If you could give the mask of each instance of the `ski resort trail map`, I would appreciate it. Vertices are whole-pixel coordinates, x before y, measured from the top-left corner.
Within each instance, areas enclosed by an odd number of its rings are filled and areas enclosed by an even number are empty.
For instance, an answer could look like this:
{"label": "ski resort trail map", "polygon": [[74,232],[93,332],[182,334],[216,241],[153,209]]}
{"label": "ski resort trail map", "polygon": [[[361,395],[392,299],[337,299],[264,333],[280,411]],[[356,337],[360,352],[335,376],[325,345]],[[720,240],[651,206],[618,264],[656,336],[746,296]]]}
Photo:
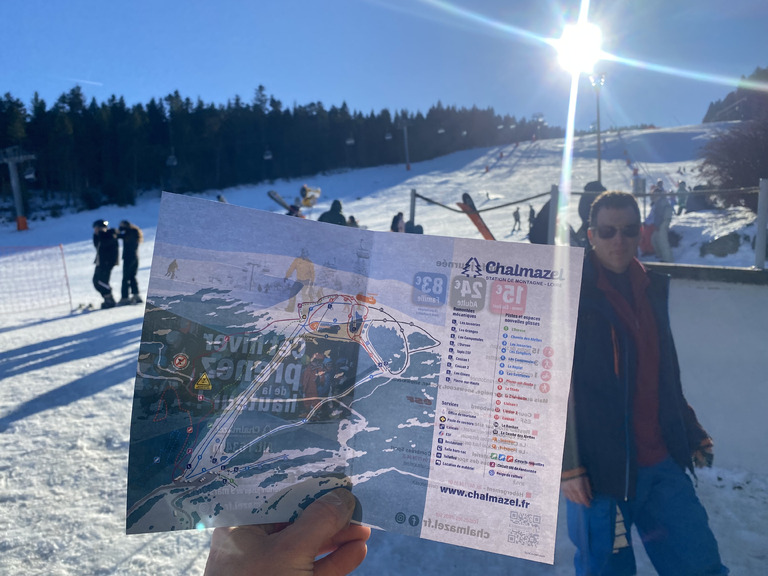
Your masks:
{"label": "ski resort trail map", "polygon": [[126,529],[129,534],[289,521],[322,494],[342,486],[350,489],[360,502],[354,518],[370,527],[542,562],[553,563],[561,460],[581,271],[582,249],[367,231],[332,225],[171,194],[163,194],[137,367],[131,428]]}

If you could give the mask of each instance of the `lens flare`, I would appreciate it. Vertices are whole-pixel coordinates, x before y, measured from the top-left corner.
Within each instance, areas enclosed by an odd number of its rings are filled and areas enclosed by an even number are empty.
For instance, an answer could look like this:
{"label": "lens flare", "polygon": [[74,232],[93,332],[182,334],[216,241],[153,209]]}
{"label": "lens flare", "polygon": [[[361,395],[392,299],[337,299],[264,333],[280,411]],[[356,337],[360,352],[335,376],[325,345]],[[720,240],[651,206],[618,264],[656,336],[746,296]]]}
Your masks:
{"label": "lens flare", "polygon": [[593,73],[595,65],[601,58],[602,33],[596,25],[588,22],[566,25],[562,36],[556,43],[559,61],[562,67],[572,74],[579,73]]}

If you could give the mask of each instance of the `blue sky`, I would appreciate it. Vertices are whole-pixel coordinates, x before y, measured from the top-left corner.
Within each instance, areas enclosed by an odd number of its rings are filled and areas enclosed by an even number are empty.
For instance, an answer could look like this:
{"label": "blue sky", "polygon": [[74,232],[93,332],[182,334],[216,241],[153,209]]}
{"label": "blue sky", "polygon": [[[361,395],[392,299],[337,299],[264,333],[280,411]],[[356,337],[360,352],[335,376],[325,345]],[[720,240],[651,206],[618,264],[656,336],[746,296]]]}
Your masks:
{"label": "blue sky", "polygon": [[[346,101],[350,108],[367,113],[383,109],[425,112],[440,100],[444,105],[492,107],[497,113],[528,117],[541,112],[550,124],[565,126],[570,79],[558,64],[554,50],[541,39],[559,37],[565,22],[577,19],[578,0],[247,0],[136,0],[128,1],[78,0],[4,0],[0,5],[0,90],[28,103],[36,90],[50,106],[57,97],[79,83],[87,97],[101,102],[113,95],[123,96],[128,104],[144,103],[177,90],[185,97],[221,104],[237,95],[249,102],[259,84],[287,106],[320,101],[328,108]],[[733,88],[726,79],[750,75],[757,66],[768,67],[764,51],[768,3],[763,0],[592,0],[589,18],[603,29],[604,51],[650,64],[688,71],[687,76],[613,62],[598,64],[607,77],[600,99],[602,127],[649,123],[666,126],[700,123],[710,102],[724,98]],[[582,77],[576,117],[577,128],[588,128],[595,120],[595,97],[588,80]]]}

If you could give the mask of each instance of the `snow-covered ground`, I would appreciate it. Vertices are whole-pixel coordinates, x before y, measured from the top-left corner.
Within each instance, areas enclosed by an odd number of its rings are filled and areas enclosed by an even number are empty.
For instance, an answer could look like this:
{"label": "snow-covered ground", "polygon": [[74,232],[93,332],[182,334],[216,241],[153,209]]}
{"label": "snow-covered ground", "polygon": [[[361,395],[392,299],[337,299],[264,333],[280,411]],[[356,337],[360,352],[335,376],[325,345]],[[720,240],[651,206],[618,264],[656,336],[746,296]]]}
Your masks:
{"label": "snow-covered ground", "polygon": [[[131,402],[143,308],[130,306],[72,316],[67,307],[20,314],[2,313],[0,321],[0,574],[202,574],[209,544],[210,531],[124,536],[125,491]],[[706,506],[725,561],[734,574],[763,575],[768,568],[768,513],[766,388],[768,367],[764,344],[768,327],[768,287],[674,280],[671,308],[687,396],[716,442],[715,467],[698,473],[698,491]],[[563,141],[554,140],[461,152],[412,166],[410,173],[401,165],[342,172],[222,191],[229,203],[282,212],[265,194],[272,187],[291,200],[303,182],[323,190],[322,198],[309,216],[314,219],[338,197],[345,211],[371,230],[387,231],[395,212],[408,214],[411,190],[451,207],[468,191],[481,209],[542,194],[559,182]],[[30,222],[30,231],[17,232],[11,224],[0,225],[0,247],[63,245],[74,304],[99,301],[91,285],[93,250],[90,225],[95,218],[127,219],[144,229],[139,284],[146,290],[157,222],[159,192],[142,194],[135,207],[112,207]],[[561,513],[554,567],[386,533],[373,534],[368,557],[356,574],[570,574],[572,552]],[[602,169],[603,183],[610,189],[630,190],[629,158],[651,183],[661,176],[669,189],[680,177],[695,186],[696,150],[719,127],[711,125],[605,135]],[[676,215],[672,226],[683,238],[673,252],[677,263],[747,267],[754,265],[754,251],[743,241],[736,253],[724,258],[698,253],[702,242],[735,230],[742,238],[755,236],[754,216],[743,208]],[[415,219],[430,234],[480,238],[467,216],[418,200]],[[576,140],[573,169],[574,191],[596,177],[594,135]],[[528,201],[522,204],[523,232],[511,233],[513,206],[483,213],[490,229],[503,241],[525,241]],[[206,221],[188,222],[190,234],[206,234]],[[643,553],[638,552],[640,574],[654,573]],[[571,223],[578,228],[575,198],[571,205]],[[0,275],[15,274],[0,262]],[[120,269],[115,270],[112,283],[119,286]],[[537,210],[546,198],[531,201]],[[201,195],[214,200],[218,191]],[[22,291],[12,297],[24,301]]]}

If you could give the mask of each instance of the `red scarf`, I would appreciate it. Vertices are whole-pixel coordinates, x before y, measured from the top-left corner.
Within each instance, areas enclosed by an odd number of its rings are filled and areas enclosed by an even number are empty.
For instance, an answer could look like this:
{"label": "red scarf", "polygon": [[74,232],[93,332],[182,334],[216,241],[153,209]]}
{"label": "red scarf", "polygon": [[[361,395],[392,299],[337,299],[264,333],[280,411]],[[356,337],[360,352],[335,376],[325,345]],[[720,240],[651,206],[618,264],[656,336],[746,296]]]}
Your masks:
{"label": "red scarf", "polygon": [[642,466],[650,466],[658,463],[667,457],[668,453],[662,434],[659,418],[659,367],[660,357],[658,331],[653,311],[646,293],[647,288],[650,283],[643,266],[636,258],[631,261],[628,271],[634,302],[634,309],[614,287],[604,273],[603,268],[595,257],[594,261],[599,274],[597,286],[603,292],[616,313],[633,338],[636,349],[637,365],[628,369],[635,368],[637,375],[633,401],[633,425],[638,464]]}

